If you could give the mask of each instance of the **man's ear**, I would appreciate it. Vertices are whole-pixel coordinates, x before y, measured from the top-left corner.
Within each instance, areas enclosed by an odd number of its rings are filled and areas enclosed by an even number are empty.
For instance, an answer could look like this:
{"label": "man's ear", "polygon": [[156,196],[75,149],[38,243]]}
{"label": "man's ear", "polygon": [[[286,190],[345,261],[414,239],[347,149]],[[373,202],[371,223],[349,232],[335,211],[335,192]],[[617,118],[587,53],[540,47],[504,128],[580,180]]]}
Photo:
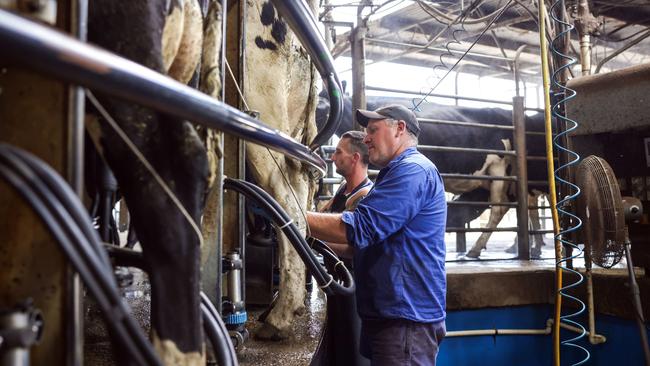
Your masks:
{"label": "man's ear", "polygon": [[398,136],[400,132],[405,132],[406,130],[406,125],[405,121],[401,120],[400,119],[397,123],[397,131],[396,137]]}

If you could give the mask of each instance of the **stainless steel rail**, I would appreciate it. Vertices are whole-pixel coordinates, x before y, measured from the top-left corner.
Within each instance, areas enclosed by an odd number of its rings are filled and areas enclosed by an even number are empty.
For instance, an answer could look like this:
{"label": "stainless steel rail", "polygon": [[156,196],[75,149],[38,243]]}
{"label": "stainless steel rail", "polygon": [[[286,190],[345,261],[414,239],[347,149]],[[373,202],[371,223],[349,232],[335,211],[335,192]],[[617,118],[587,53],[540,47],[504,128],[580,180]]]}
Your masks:
{"label": "stainless steel rail", "polygon": [[159,111],[235,135],[243,139],[268,147],[309,164],[324,174],[326,167],[325,162],[316,154],[287,135],[253,119],[244,113],[166,76],[133,62],[101,49],[76,40],[64,34],[0,9],[0,46],[4,56],[28,66],[44,74],[100,91],[118,98],[134,102]]}
{"label": "stainless steel rail", "polygon": [[[508,105],[512,105],[511,101],[498,100],[483,98],[471,97],[467,97],[459,95],[453,95],[433,93],[428,96],[435,97],[445,98],[452,99],[456,99],[481,102],[497,104]],[[371,86],[366,86],[366,90],[370,90],[387,92],[414,95],[424,96],[426,94],[416,91],[412,91],[397,89],[379,87]],[[524,110],[530,110],[535,111],[542,112],[545,110],[538,108],[532,108],[528,107]]]}
{"label": "stainless steel rail", "polygon": [[474,148],[468,148],[452,147],[444,146],[422,145],[418,145],[417,149],[421,151],[427,151],[450,152],[464,152],[468,153],[489,154],[496,154],[503,155],[516,156],[516,152],[511,150],[484,149]]}

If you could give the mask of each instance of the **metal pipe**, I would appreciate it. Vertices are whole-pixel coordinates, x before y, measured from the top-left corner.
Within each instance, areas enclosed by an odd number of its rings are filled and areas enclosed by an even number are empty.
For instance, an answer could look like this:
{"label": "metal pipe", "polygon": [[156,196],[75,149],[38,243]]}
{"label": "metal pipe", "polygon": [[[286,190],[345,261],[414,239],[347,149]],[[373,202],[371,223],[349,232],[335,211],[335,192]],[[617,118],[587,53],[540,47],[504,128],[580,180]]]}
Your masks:
{"label": "metal pipe", "polygon": [[[483,98],[461,96],[459,95],[454,95],[434,93],[431,93],[427,96],[435,97],[451,99],[460,99],[464,100],[481,102],[497,104],[507,105],[511,105],[511,101],[506,101]],[[382,91],[386,92],[406,94],[413,95],[422,96],[427,94],[422,92],[388,88],[371,86],[366,86],[366,90]],[[535,111],[542,112],[545,110],[538,108],[532,108],[528,107],[524,110],[530,110]]]}
{"label": "metal pipe", "polygon": [[[401,46],[409,48],[425,50],[429,50],[443,52],[448,52],[454,54],[462,54],[465,52],[461,50],[456,50],[452,49],[448,50],[442,47],[427,47],[420,45],[412,44],[401,42],[391,41],[374,38],[365,37],[367,41],[373,43],[390,45]],[[471,56],[479,58],[484,58],[493,60],[512,61],[510,58],[506,57],[486,54],[475,52],[468,52],[466,56]]]}
{"label": "metal pipe", "polygon": [[491,329],[473,330],[451,331],[447,331],[445,337],[454,337],[477,336],[486,336],[509,335],[547,335],[551,334],[552,330],[552,321],[547,321],[546,328],[542,329]]}
{"label": "metal pipe", "polygon": [[42,73],[98,90],[118,98],[131,101],[156,110],[227,132],[252,142],[265,146],[303,161],[317,169],[324,175],[326,165],[324,161],[306,147],[283,133],[254,120],[240,111],[150,69],[101,49],[83,43],[61,33],[0,9],[0,48],[5,50],[4,55],[31,67]]}
{"label": "metal pipe", "polygon": [[317,23],[311,11],[308,6],[303,0],[295,1],[271,0],[274,6],[291,27],[311,57],[311,60],[320,74],[323,81],[326,83],[330,102],[330,107],[328,119],[324,126],[317,134],[309,145],[312,151],[316,149],[321,145],[327,142],[338,128],[341,120],[343,109],[343,95],[342,90],[334,65],[332,56],[320,33]]}
{"label": "metal pipe", "polygon": [[553,233],[553,230],[551,229],[547,229],[549,230],[529,230],[529,234],[531,235],[536,234],[542,234]]}
{"label": "metal pipe", "polygon": [[527,168],[526,145],[524,103],[524,98],[516,95],[513,99],[513,108],[514,146],[516,151],[519,152],[516,156],[515,161],[517,172],[517,222],[519,229],[517,233],[518,237],[518,255],[519,259],[530,260],[530,254],[528,226],[529,219],[528,214],[528,181]]}
{"label": "metal pipe", "polygon": [[493,228],[469,228],[451,227],[447,227],[445,231],[446,232],[517,232],[519,228],[515,227]]}
{"label": "metal pipe", "polygon": [[[546,328],[542,329],[490,329],[474,330],[452,331],[448,331],[445,336],[446,337],[480,336],[490,335],[488,336],[507,335],[548,335],[552,333],[554,323],[553,319],[548,319],[546,323]],[[564,323],[560,323],[559,327],[578,333],[582,333],[584,330]],[[594,337],[602,337],[604,343],[605,336],[595,334]]]}
{"label": "metal pipe", "polygon": [[512,181],[516,181],[518,177],[512,176],[497,176],[475,175],[468,174],[446,173],[442,173],[440,174],[443,179],[459,179],[482,180],[497,180]]}
{"label": "metal pipe", "polygon": [[585,76],[590,74],[591,60],[591,43],[589,34],[583,34],[580,38],[580,49],[581,71],[582,75]]}
{"label": "metal pipe", "polygon": [[625,252],[628,272],[630,289],[634,307],[636,321],[639,329],[640,339],[642,346],[646,366],[650,366],[650,349],[648,343],[647,333],[639,289],[634,272],[634,270],[631,253],[631,244],[626,234]]}
{"label": "metal pipe", "polygon": [[[83,89],[75,85],[68,85],[68,94],[67,153],[67,180],[76,195],[81,199],[83,195],[84,157],[84,135],[85,97]],[[84,332],[84,319],[83,286],[80,276],[68,264],[66,272],[67,281],[66,302],[66,316],[68,324],[66,335],[66,365],[75,366],[83,364]],[[70,33],[81,42],[87,42],[88,0],[71,0],[69,4]]]}
{"label": "metal pipe", "polygon": [[[352,29],[350,36],[352,65],[352,84],[353,89],[352,96],[352,111],[359,109],[366,109],[367,105],[365,89],[365,62],[366,58],[365,51],[365,43],[364,41],[367,30],[362,14],[364,8],[363,4],[357,8],[357,20],[356,27]],[[361,127],[356,118],[356,113],[353,113],[353,121],[352,130],[361,130]]]}
{"label": "metal pipe", "polygon": [[468,153],[489,154],[507,155],[512,156],[516,156],[516,152],[511,150],[484,149],[474,148],[469,148],[451,147],[445,146],[423,145],[417,145],[417,149],[423,151],[449,152],[464,152]]}
{"label": "metal pipe", "polygon": [[452,125],[470,127],[475,127],[491,129],[509,130],[513,130],[512,126],[492,124],[487,124],[471,122],[454,121],[446,120],[435,119],[423,118],[417,118],[420,123],[442,124],[447,125]]}
{"label": "metal pipe", "polygon": [[521,54],[526,47],[525,43],[519,47],[516,51],[515,57],[514,60],[514,65],[513,69],[515,81],[515,91],[516,91],[515,95],[518,97],[520,96],[519,85],[520,78],[520,74],[519,59]]}
{"label": "metal pipe", "polygon": [[485,202],[463,201],[459,201],[455,200],[457,201],[447,201],[447,205],[456,206],[485,206],[485,208],[489,208],[489,206],[494,206],[513,207],[517,207],[517,203],[511,202]]}

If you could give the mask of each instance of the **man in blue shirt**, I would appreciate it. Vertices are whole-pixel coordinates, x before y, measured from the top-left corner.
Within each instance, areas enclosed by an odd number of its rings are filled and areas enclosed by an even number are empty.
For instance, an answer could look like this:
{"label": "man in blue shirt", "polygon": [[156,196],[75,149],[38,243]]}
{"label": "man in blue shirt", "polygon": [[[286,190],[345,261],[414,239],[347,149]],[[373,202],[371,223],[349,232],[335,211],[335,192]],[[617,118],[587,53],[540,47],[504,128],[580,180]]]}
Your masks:
{"label": "man in blue shirt", "polygon": [[357,110],[357,119],[367,132],[365,142],[368,147],[371,163],[382,168],[370,193],[362,200],[354,211],[338,214],[308,213],[307,220],[311,235],[327,242],[346,243],[354,248],[354,262],[357,291],[357,309],[362,320],[361,353],[372,360],[372,365],[435,365],[439,344],[445,333],[445,299],[446,289],[444,236],[446,217],[446,206],[443,182],[434,164],[416,150],[417,138],[420,131],[418,122],[413,112],[402,106],[392,105],[373,111]]}

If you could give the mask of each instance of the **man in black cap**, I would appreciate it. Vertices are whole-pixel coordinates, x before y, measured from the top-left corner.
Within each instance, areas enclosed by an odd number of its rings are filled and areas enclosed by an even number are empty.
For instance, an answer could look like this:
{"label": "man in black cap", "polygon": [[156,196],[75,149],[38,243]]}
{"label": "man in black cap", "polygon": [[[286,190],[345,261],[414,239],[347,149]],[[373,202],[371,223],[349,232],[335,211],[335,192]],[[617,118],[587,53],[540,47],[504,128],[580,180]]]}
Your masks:
{"label": "man in black cap", "polygon": [[352,212],[339,214],[307,213],[307,220],[311,235],[327,242],[346,243],[353,248],[356,285],[357,309],[362,320],[361,353],[371,359],[373,365],[435,365],[438,347],[445,333],[445,301],[446,289],[444,236],[446,216],[446,205],[443,182],[434,164],[415,149],[420,128],[415,114],[401,105],[391,105],[372,111],[358,110],[356,116],[359,123],[366,128],[367,135],[364,141],[368,147],[370,162],[381,168],[374,187]]}

